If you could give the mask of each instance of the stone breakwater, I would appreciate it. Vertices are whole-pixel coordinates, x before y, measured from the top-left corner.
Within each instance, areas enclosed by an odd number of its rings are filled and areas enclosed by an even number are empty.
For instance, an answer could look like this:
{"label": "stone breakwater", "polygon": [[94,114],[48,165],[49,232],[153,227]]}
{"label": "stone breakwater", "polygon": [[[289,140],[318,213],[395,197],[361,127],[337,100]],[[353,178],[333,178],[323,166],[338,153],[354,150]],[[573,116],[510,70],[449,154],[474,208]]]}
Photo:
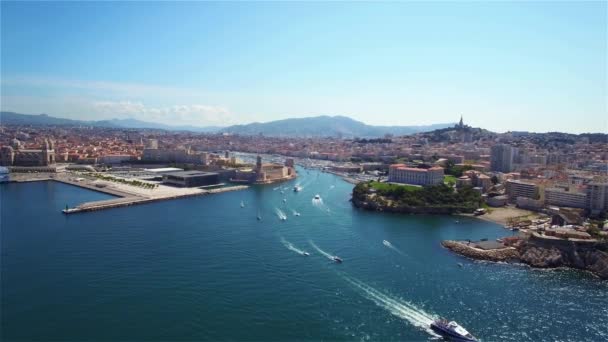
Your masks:
{"label": "stone breakwater", "polygon": [[564,240],[552,241],[532,236],[528,239],[523,241],[514,247],[508,247],[499,249],[485,250],[474,247],[466,242],[446,240],[442,241],[442,245],[456,253],[473,259],[497,262],[520,262],[536,268],[547,268],[568,267],[588,271],[603,279],[608,279],[608,246],[604,243],[582,243]]}

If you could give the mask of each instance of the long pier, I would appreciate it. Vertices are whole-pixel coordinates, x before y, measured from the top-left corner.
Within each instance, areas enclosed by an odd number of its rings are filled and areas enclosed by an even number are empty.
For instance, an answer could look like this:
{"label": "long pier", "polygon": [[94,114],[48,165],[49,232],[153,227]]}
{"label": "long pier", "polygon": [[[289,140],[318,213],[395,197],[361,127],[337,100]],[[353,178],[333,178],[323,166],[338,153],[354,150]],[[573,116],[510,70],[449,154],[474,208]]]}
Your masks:
{"label": "long pier", "polygon": [[[94,211],[115,208],[149,203],[166,200],[213,194],[247,189],[249,186],[237,185],[239,186],[226,187],[210,190],[203,190],[200,192],[184,194],[155,197],[152,198],[140,196],[132,196],[113,199],[82,203],[74,208],[68,208],[61,210],[65,214],[70,214]],[[104,192],[110,189],[93,189],[95,190]],[[80,186],[82,184],[76,184]]]}

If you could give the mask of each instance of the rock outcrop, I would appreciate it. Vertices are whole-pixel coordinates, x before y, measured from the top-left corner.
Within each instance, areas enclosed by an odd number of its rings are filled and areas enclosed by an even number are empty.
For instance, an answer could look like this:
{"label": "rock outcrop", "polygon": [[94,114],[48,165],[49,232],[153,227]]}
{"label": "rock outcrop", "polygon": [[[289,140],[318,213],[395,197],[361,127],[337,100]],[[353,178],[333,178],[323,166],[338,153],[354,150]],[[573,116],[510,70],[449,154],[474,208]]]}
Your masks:
{"label": "rock outcrop", "polygon": [[509,262],[513,261],[515,262],[519,261],[520,255],[516,248],[512,247],[508,247],[500,249],[485,250],[477,248],[468,244],[465,242],[447,240],[442,242],[442,245],[458,254],[477,260],[484,260],[498,262]]}
{"label": "rock outcrop", "polygon": [[565,240],[547,240],[531,237],[515,247],[509,247],[500,249],[484,250],[475,247],[461,241],[443,241],[442,245],[456,253],[477,260],[512,262],[520,262],[538,268],[545,268],[568,267],[589,271],[603,279],[608,279],[608,247],[605,242],[576,242]]}

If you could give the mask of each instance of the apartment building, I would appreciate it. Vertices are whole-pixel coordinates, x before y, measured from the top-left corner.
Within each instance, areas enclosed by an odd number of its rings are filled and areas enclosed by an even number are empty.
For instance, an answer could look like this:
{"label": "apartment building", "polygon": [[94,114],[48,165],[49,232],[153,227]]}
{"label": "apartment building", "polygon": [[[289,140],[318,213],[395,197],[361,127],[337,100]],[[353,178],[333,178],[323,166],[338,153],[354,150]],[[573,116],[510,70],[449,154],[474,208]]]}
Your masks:
{"label": "apartment building", "polygon": [[506,187],[506,193],[510,203],[516,203],[518,197],[523,197],[533,199],[537,199],[539,196],[539,186],[533,183],[528,183],[517,180],[508,180],[505,185]]}
{"label": "apartment building", "polygon": [[570,191],[560,188],[545,188],[545,202],[547,205],[551,205],[563,207],[582,208],[587,208],[587,194],[582,192]]}

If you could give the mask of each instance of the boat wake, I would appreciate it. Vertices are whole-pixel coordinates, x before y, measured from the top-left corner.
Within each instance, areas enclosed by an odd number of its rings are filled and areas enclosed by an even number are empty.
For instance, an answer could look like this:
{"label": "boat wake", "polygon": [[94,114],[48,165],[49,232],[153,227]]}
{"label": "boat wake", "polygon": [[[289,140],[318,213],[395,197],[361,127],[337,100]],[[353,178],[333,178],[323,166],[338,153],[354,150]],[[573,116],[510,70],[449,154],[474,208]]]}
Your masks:
{"label": "boat wake", "polygon": [[344,279],[352,285],[358,290],[363,293],[364,297],[372,301],[377,305],[387,310],[392,314],[407,321],[411,324],[422,329],[434,337],[440,337],[430,329],[430,324],[437,318],[432,315],[425,312],[412,304],[390,296],[368,285],[363,282],[348,276],[344,276]]}
{"label": "boat wake", "polygon": [[319,247],[311,240],[309,240],[309,242],[313,248],[319,252],[321,254],[329,259],[333,261],[334,260],[334,256],[326,252]]}
{"label": "boat wake", "polygon": [[290,242],[285,239],[286,238],[281,237],[281,241],[284,246],[288,249],[297,253],[301,255],[305,255],[306,252],[296,247]]}
{"label": "boat wake", "polygon": [[393,245],[388,241],[387,240],[383,240],[383,244],[390,249],[391,249],[402,255],[403,255],[403,252],[401,251]]}
{"label": "boat wake", "polygon": [[287,217],[283,211],[278,208],[275,208],[275,210],[277,217],[281,220],[286,220],[287,218]]}
{"label": "boat wake", "polygon": [[327,205],[325,205],[322,198],[317,198],[319,199],[313,198],[312,201],[312,205],[317,208],[323,211],[324,212],[330,213],[330,210]]}

